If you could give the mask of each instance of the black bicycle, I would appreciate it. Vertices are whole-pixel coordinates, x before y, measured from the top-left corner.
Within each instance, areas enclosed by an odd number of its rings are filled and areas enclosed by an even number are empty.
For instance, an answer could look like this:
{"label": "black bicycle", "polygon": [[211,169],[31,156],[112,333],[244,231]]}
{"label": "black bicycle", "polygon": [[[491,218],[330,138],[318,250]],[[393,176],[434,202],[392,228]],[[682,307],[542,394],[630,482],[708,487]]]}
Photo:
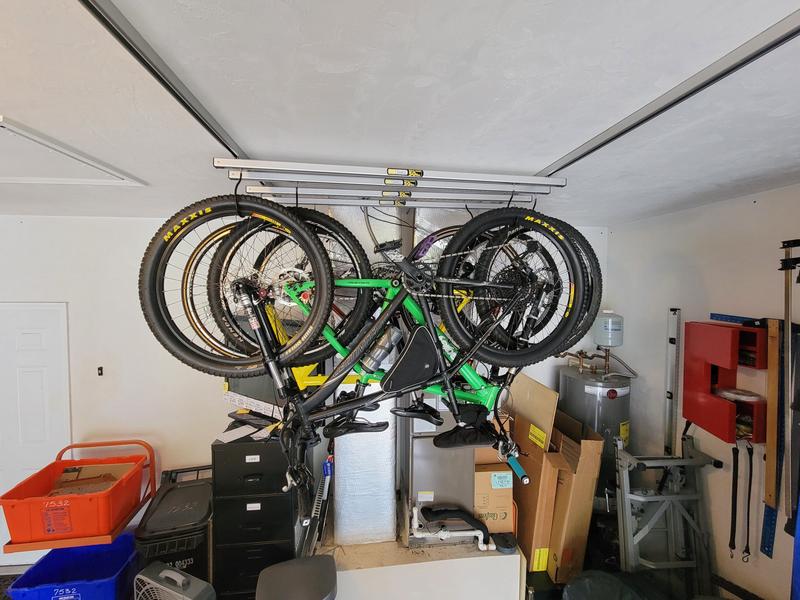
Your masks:
{"label": "black bicycle", "polygon": [[[370,423],[361,415],[379,402],[411,394],[411,405],[391,410],[397,417],[422,419],[439,426],[444,421],[438,411],[424,401],[423,393],[441,396],[458,425],[434,438],[437,446],[491,445],[525,483],[527,476],[517,460],[519,451],[498,412],[514,376],[523,367],[557,354],[580,339],[595,319],[603,287],[598,261],[586,239],[567,224],[534,211],[517,208],[498,209],[481,214],[462,227],[439,231],[424,238],[407,258],[399,254],[399,241],[379,244],[372,232],[368,210],[365,223],[384,262],[370,266],[361,247],[342,225],[316,213],[299,213],[262,199],[246,196],[220,196],[195,203],[168,220],[149,244],[140,270],[140,300],[150,329],[168,351],[192,367],[216,375],[239,377],[270,374],[284,414],[275,429],[288,459],[286,490],[297,488],[301,517],[310,515],[315,482],[305,460],[308,449],[321,442],[320,428],[327,439],[353,433],[384,430],[388,423]],[[332,371],[310,387],[293,367],[334,356],[339,359]],[[347,376],[356,379],[355,391],[333,396]],[[399,351],[390,369],[381,368],[394,349]],[[488,365],[486,374],[479,375],[478,363]]]}

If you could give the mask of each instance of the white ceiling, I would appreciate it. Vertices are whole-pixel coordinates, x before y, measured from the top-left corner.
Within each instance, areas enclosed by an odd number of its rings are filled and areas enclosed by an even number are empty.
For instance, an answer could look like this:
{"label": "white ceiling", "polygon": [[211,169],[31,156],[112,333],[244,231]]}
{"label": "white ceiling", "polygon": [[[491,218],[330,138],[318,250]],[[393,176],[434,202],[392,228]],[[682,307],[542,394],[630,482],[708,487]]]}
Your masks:
{"label": "white ceiling", "polygon": [[[117,6],[240,145],[257,158],[535,173],[799,8],[794,0],[718,2],[712,0],[575,2],[446,0],[405,2],[342,0],[332,4],[272,0],[147,2],[115,0]],[[69,186],[0,184],[0,213],[166,216],[193,200],[231,189],[224,173],[210,169],[210,158],[227,154],[79,4],[71,0],[5,0],[0,36],[0,112],[147,183],[142,189]],[[799,96],[785,69],[800,62],[800,51],[793,42],[562,172],[570,185],[539,205],[581,223],[606,224],[795,180]]]}
{"label": "white ceiling", "polygon": [[[197,199],[231,189],[224,175],[211,168],[212,157],[225,154],[224,149],[126,52],[79,3],[73,0],[4,0],[0,26],[0,114],[145,182],[144,187],[123,187],[39,184],[0,184],[0,213],[11,214],[167,216]],[[52,161],[42,160],[37,171],[32,163],[18,164],[24,158],[0,145],[0,162],[15,160],[21,171],[30,176],[44,176],[58,167],[58,153],[52,153]]]}
{"label": "white ceiling", "polygon": [[553,192],[540,207],[579,224],[608,224],[621,220],[632,220],[784,186],[800,182],[800,37],[795,39],[758,60],[561,172],[568,180],[567,187]]}
{"label": "white ceiling", "polygon": [[447,0],[299,2],[253,0],[232,4],[219,0],[200,2],[150,2],[114,0],[121,11],[244,149],[254,157],[315,162],[408,164],[433,169],[521,172],[534,173],[716,60],[798,8],[796,0],[738,0],[734,3],[709,0],[646,1],[608,0],[597,2]]}

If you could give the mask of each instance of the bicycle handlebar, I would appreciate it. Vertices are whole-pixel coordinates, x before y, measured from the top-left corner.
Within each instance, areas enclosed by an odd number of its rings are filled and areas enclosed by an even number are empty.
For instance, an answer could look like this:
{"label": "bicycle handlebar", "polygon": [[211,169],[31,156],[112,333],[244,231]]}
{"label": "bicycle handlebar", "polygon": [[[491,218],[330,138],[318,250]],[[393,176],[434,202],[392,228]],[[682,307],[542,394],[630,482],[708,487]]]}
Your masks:
{"label": "bicycle handlebar", "polygon": [[512,456],[507,456],[507,462],[517,476],[521,481],[523,485],[527,485],[530,483],[530,479],[516,457]]}

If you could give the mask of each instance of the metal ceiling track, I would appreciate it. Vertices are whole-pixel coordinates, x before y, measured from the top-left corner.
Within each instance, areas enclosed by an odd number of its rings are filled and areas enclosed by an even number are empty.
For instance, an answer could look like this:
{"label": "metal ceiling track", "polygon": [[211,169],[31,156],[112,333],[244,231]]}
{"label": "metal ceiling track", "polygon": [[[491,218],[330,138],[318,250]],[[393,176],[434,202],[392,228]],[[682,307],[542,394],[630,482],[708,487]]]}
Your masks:
{"label": "metal ceiling track", "polygon": [[370,167],[221,158],[214,158],[214,167],[228,170],[228,178],[238,181],[259,181],[260,185],[246,185],[247,193],[289,205],[395,206],[423,208],[490,208],[506,206],[530,206],[538,195],[548,194],[552,187],[566,186],[565,178],[488,173],[457,172],[400,167]]}
{"label": "metal ceiling track", "polygon": [[248,158],[246,153],[150,45],[114,4],[111,0],[79,0],[82,4],[163,87],[189,112],[189,114],[235,157]]}
{"label": "metal ceiling track", "polygon": [[792,13],[678,85],[546,167],[536,174],[542,176],[550,176],[579,161],[711,86],[800,35],[800,10]]}

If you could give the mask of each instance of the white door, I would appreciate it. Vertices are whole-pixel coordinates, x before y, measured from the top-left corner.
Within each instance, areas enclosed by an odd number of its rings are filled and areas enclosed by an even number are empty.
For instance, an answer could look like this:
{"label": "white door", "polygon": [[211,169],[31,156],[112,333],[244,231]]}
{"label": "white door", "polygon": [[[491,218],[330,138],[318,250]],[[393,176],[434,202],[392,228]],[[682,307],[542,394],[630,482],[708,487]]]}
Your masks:
{"label": "white door", "polygon": [[[61,303],[0,303],[0,425],[0,494],[5,493],[19,482],[52,461],[59,450],[70,443],[70,421],[69,376],[66,305]],[[0,554],[0,565],[32,564],[42,553],[26,553]],[[5,544],[9,539],[4,517],[0,517],[0,545]]]}

